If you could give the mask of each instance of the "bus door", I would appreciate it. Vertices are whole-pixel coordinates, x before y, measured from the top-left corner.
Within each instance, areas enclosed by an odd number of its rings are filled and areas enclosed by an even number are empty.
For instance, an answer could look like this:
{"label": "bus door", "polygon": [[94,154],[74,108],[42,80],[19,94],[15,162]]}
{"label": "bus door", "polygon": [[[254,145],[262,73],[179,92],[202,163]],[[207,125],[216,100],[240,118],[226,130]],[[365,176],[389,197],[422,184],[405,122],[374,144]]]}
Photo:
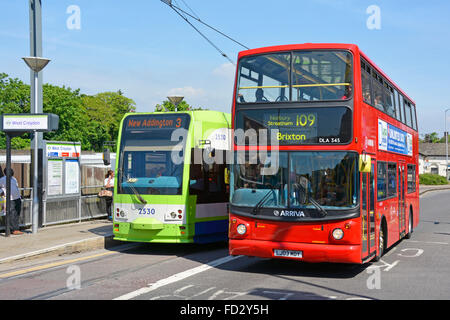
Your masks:
{"label": "bus door", "polygon": [[362,236],[362,257],[363,259],[375,253],[376,252],[375,229],[376,228],[375,221],[375,211],[376,207],[375,202],[375,171],[374,164],[375,160],[372,159],[371,169],[371,173],[361,173],[361,214]]}
{"label": "bus door", "polygon": [[405,232],[406,223],[405,214],[405,204],[406,206],[405,199],[405,194],[406,190],[405,186],[406,172],[406,167],[404,162],[399,162],[398,169],[398,217],[399,233],[400,239]]}

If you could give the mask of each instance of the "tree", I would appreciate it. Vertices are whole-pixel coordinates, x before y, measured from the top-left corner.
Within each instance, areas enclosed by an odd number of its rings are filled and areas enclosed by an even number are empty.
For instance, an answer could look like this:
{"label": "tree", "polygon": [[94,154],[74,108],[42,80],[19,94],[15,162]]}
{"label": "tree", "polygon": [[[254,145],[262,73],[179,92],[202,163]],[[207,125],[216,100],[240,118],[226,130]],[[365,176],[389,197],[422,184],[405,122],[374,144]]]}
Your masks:
{"label": "tree", "polygon": [[[438,137],[438,133],[434,132],[433,132],[429,134],[425,134],[424,137],[423,142],[430,143],[439,143],[441,140],[442,139]],[[445,142],[445,139],[444,140]]]}
{"label": "tree", "polygon": [[[135,103],[132,99],[125,97],[121,91],[99,93],[93,96],[81,94],[79,89],[75,90],[69,88],[56,86],[48,84],[43,84],[43,113],[56,113],[59,117],[59,129],[54,132],[44,133],[44,139],[62,141],[80,141],[83,150],[90,150],[101,151],[105,141],[117,140],[120,123],[125,113],[135,111]],[[0,72],[0,113],[30,113],[30,86],[17,79],[9,78],[7,74]],[[14,149],[21,149],[30,148],[30,134],[26,133],[20,137],[13,138],[11,142]],[[5,134],[0,131],[0,148],[5,148]]]}
{"label": "tree", "polygon": [[[0,114],[11,113],[30,113],[30,86],[25,84],[17,78],[9,78],[7,74],[3,73],[0,73]],[[11,146],[15,149],[22,149],[30,146],[30,134],[27,133],[22,136],[11,139]],[[0,149],[6,149],[6,138],[4,133],[0,131]]]}
{"label": "tree", "polygon": [[97,94],[93,96],[89,96],[85,95],[81,98],[84,111],[88,116],[90,120],[88,126],[90,139],[93,150],[101,151],[105,141],[113,141],[117,140],[120,123],[124,115],[127,113],[135,111],[135,101],[124,96],[120,90],[117,92],[106,92]]}
{"label": "tree", "polygon": [[73,90],[64,86],[60,87],[48,84],[44,84],[43,89],[43,109],[44,113],[53,113],[59,115],[59,127],[57,131],[46,133],[44,135],[44,139],[48,140],[67,141],[80,141],[83,150],[91,150],[92,144],[91,146],[90,137],[88,129],[90,121],[89,117],[84,110],[83,107],[79,89]]}

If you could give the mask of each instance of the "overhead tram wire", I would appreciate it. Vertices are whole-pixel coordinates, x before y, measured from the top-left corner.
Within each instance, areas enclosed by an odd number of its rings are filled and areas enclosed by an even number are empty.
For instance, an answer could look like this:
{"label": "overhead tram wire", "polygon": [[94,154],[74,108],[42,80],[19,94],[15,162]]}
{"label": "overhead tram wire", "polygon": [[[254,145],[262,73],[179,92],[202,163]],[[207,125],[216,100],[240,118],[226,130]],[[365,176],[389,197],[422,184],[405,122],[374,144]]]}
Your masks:
{"label": "overhead tram wire", "polygon": [[[180,11],[194,19],[213,30],[232,41],[246,49],[248,50],[251,49],[238,41],[225,34],[219,30],[209,25],[201,20],[200,18],[196,17],[193,16],[180,8],[177,7],[173,5],[170,6]],[[188,7],[193,13],[192,9],[188,6]],[[183,0],[183,4],[184,2],[187,7],[187,5]]]}
{"label": "overhead tram wire", "polygon": [[[211,45],[224,57],[231,63],[234,65],[237,65],[229,57],[208,38],[186,18],[183,14],[185,14],[213,30],[230,40],[243,47],[246,49],[251,49],[246,46],[230,37],[222,32],[204,22],[199,18],[192,15],[180,8],[172,4],[172,0],[160,0],[166,4],[180,16],[184,20],[195,30]],[[185,5],[195,14],[191,8],[182,0]]]}

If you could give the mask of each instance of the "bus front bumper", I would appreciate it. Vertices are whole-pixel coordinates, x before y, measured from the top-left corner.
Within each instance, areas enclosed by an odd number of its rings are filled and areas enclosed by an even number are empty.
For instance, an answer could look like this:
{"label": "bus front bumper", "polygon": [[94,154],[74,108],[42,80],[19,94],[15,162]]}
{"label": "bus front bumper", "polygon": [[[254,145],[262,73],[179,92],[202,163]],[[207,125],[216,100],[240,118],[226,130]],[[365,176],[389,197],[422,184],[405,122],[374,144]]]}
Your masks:
{"label": "bus front bumper", "polygon": [[[229,242],[229,251],[230,255],[244,255],[265,258],[278,258],[317,263],[318,262],[349,263],[362,263],[361,256],[361,249],[360,245],[346,245],[328,244],[308,243],[280,242],[267,241],[243,239],[242,240],[230,239]],[[275,256],[275,250],[285,250],[297,252],[301,251],[301,257],[295,257]]]}

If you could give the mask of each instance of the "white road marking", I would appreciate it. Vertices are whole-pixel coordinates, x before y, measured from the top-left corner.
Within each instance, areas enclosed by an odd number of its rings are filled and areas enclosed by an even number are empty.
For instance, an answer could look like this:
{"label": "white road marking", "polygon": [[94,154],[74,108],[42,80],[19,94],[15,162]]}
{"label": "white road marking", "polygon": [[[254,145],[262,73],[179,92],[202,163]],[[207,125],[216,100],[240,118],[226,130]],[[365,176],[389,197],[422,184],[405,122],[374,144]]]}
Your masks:
{"label": "white road marking", "polygon": [[423,241],[407,240],[409,242],[418,243],[433,244],[438,244],[447,245],[450,243],[442,242],[437,242]]}
{"label": "white road marking", "polygon": [[202,272],[217,266],[227,263],[243,256],[227,256],[213,261],[185,271],[160,280],[145,287],[121,296],[113,300],[129,300],[150,292],[167,285],[171,284]]}

